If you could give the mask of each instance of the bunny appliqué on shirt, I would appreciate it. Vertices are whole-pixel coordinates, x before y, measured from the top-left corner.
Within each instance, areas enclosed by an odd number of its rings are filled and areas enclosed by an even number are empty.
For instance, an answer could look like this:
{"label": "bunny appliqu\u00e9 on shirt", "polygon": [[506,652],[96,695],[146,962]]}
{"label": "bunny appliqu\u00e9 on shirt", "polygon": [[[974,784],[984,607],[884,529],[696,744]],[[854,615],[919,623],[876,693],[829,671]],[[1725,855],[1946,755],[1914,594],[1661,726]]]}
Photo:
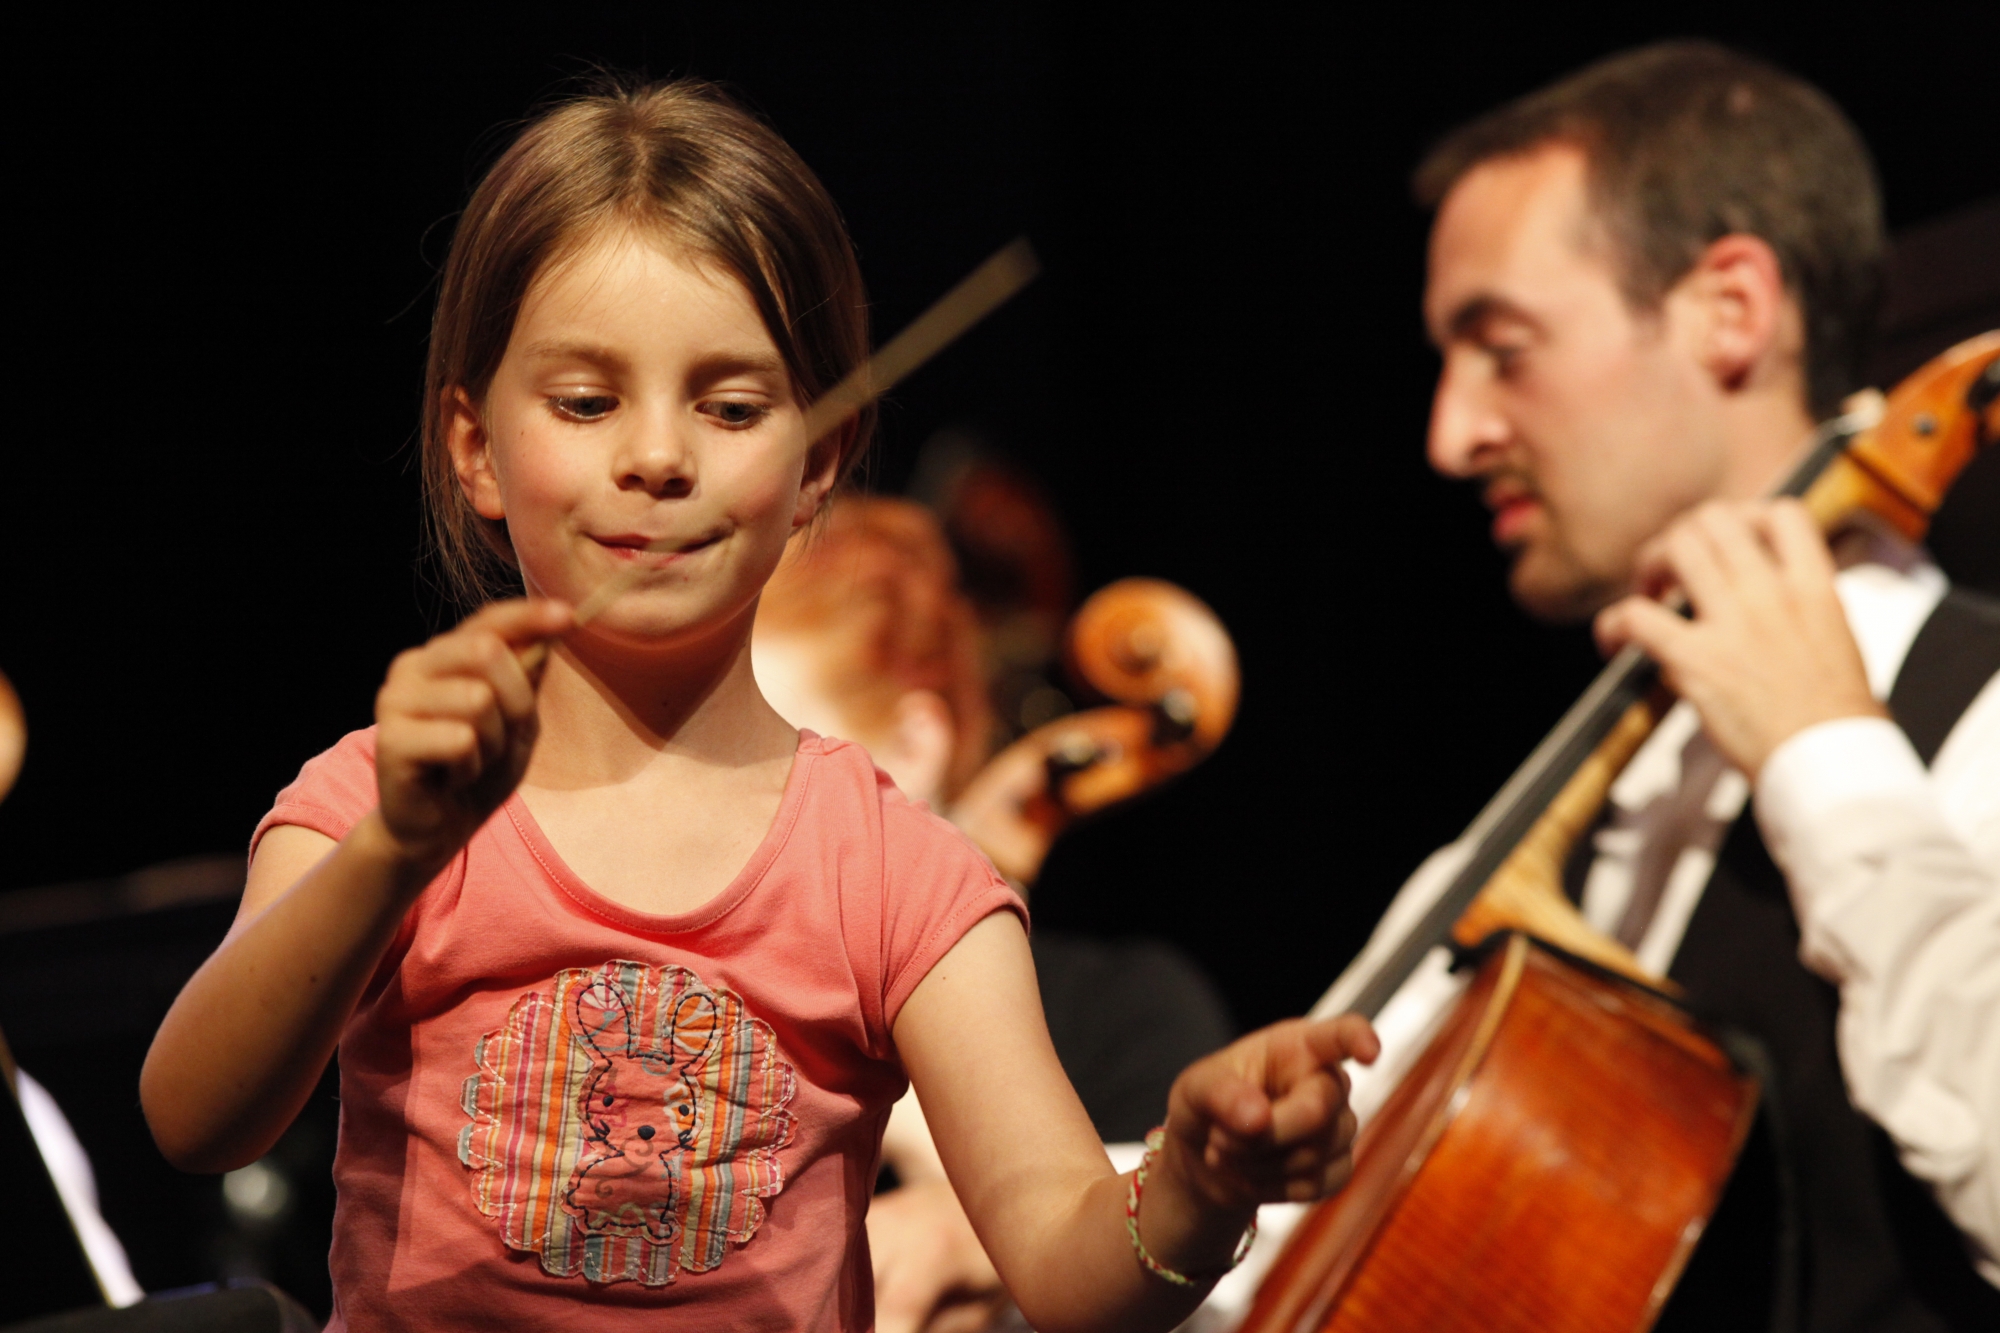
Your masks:
{"label": "bunny appliqu\u00e9 on shirt", "polygon": [[700,1122],[699,1097],[693,1078],[718,1037],[714,999],[699,990],[686,993],[672,1010],[665,1043],[652,1046],[633,1030],[629,1005],[619,989],[602,980],[574,993],[575,1029],[603,1060],[585,1086],[583,1101],[588,1148],[574,1169],[564,1197],[565,1210],[582,1219],[586,1232],[642,1230],[656,1241],[671,1241],[679,1226],[678,1206],[685,1193],[684,1164]]}
{"label": "bunny appliqu\u00e9 on shirt", "polygon": [[557,973],[548,989],[517,998],[504,1025],[481,1039],[462,1099],[470,1122],[460,1134],[459,1157],[471,1173],[476,1206],[496,1221],[507,1246],[536,1253],[546,1273],[603,1282],[670,1283],[680,1271],[706,1271],[722,1263],[730,1245],[749,1241],[785,1180],[778,1152],[791,1138],[796,1077],[767,1024],[748,1015],[742,1000],[728,989],[711,989],[687,968],[619,961]]}

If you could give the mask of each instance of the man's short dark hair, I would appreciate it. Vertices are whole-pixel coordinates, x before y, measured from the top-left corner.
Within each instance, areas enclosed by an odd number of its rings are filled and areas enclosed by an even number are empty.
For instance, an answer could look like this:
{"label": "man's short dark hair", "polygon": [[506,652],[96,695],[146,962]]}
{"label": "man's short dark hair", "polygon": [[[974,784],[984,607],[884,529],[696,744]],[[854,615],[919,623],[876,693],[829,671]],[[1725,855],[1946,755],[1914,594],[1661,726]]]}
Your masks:
{"label": "man's short dark hair", "polygon": [[1758,60],[1712,43],[1676,40],[1614,55],[1452,131],[1424,158],[1412,181],[1419,203],[1435,209],[1458,181],[1480,164],[1555,143],[1572,143],[1587,155],[1591,202],[1615,249],[1626,298],[1638,309],[1653,310],[1712,241],[1733,232],[1758,236],[1772,247],[1804,316],[1807,405],[1827,416],[1858,383],[1880,297],[1884,244],[1879,194],[1871,159],[1855,128],[1827,97],[1809,84]]}

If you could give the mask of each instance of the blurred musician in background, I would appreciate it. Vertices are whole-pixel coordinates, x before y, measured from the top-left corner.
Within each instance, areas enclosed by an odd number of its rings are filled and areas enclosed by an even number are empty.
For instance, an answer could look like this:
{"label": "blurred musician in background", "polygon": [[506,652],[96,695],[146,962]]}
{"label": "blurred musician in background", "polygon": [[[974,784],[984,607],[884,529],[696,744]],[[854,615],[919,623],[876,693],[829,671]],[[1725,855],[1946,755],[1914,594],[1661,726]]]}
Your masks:
{"label": "blurred musician in background", "polygon": [[[752,657],[760,687],[779,713],[794,725],[860,743],[905,794],[943,813],[992,755],[1000,731],[991,702],[985,637],[940,524],[926,508],[902,499],[848,496],[831,506],[821,525],[797,540],[760,600]],[[1030,937],[1040,992],[1055,1049],[1101,1137],[1133,1149],[1113,1159],[1138,1161],[1140,1139],[1159,1118],[1174,1078],[1186,1064],[1231,1040],[1232,1026],[1212,985],[1185,957],[1162,943],[1140,940],[1108,944],[1037,929]],[[949,1184],[914,1094],[906,1094],[891,1116],[882,1154],[899,1187],[878,1196],[867,1218],[876,1279],[877,1328],[884,1332],[985,1328],[1006,1309],[1006,1293]]]}
{"label": "blurred musician in background", "polygon": [[[1708,43],[1667,43],[1608,59],[1458,129],[1417,171],[1419,200],[1435,210],[1423,316],[1443,359],[1428,436],[1433,467],[1482,488],[1519,605],[1550,622],[1592,618],[1606,648],[1635,641],[1657,658],[1682,701],[1638,754],[1570,867],[1569,886],[1592,923],[1684,986],[1694,1012],[1757,1038],[1776,1069],[1759,1128],[1662,1326],[1772,1328],[1774,1302],[1810,1331],[2000,1328],[2000,989],[2000,620],[1993,603],[1954,590],[1925,553],[1868,531],[1826,546],[1797,505],[1760,503],[1856,383],[1878,298],[1884,243],[1874,171],[1854,128],[1818,90],[1769,66]],[[1355,1106],[1366,1119],[1464,979],[1446,973],[1441,949],[1381,1013],[1385,1059],[1356,1078]],[[1322,1009],[1344,1009],[1382,948],[1440,889],[1454,862],[1449,848],[1414,876]],[[1691,621],[1637,596],[1673,584],[1691,596]]]}

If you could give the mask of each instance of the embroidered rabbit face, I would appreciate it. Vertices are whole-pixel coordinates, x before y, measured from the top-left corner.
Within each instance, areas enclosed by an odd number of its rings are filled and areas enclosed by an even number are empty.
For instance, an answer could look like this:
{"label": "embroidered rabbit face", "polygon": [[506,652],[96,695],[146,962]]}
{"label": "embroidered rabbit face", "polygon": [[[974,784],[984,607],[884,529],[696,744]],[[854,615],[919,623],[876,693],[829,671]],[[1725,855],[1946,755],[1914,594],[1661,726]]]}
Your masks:
{"label": "embroidered rabbit face", "polygon": [[667,1041],[659,1049],[644,1043],[635,1029],[627,1000],[617,987],[601,982],[577,992],[575,1007],[576,1030],[602,1059],[587,1082],[580,1101],[588,1138],[566,1194],[573,1213],[581,1218],[587,1231],[644,1232],[657,1240],[669,1239],[676,1229],[685,1153],[694,1146],[702,1117],[700,1092],[693,1075],[705,1060],[718,1034],[715,1003],[705,994],[685,994],[673,1013]]}

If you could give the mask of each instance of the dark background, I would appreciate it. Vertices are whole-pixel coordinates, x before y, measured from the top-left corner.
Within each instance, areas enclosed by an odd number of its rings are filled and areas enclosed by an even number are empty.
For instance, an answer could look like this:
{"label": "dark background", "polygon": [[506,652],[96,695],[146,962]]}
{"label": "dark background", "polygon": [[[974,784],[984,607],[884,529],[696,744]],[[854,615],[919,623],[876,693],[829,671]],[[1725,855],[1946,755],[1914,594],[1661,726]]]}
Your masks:
{"label": "dark background", "polygon": [[[793,142],[847,210],[885,338],[1000,242],[1026,232],[1047,266],[1038,285],[895,394],[871,480],[897,490],[924,439],[944,425],[977,425],[1044,480],[1074,535],[1084,589],[1136,572],[1177,580],[1210,602],[1238,638],[1246,681],[1237,733],[1200,773],[1067,839],[1037,891],[1038,920],[1093,932],[1166,934],[1208,966],[1246,1026],[1306,1007],[1352,953],[1402,876],[1463,824],[1587,679],[1597,660],[1582,633],[1532,627],[1510,607],[1477,498],[1428,474],[1421,452],[1433,360],[1417,321],[1425,218],[1407,201],[1406,174],[1426,143],[1463,118],[1609,51],[1664,35],[1711,35],[1765,55],[1816,81],[1847,109],[1878,156],[1892,227],[1934,221],[1995,193],[1992,6],[1657,7],[1558,22],[1498,6],[1282,18],[1239,5],[1108,13],[1024,3],[898,13],[644,5],[361,18],[345,7],[289,10],[289,30],[75,14],[10,25],[11,423],[0,490],[1,660],[30,714],[28,766],[0,813],[0,891],[103,878],[179,857],[240,852],[251,826],[303,760],[367,721],[387,659],[443,623],[418,568],[414,428],[431,282],[460,200],[519,115],[594,65],[725,80]],[[108,1213],[155,1219],[124,1230],[148,1287],[200,1280],[214,1253],[171,1244],[140,1186],[160,1191],[123,1065],[62,1076],[86,1048],[135,1061],[157,1016],[142,997],[37,1024],[26,1042],[100,1157]],[[73,927],[0,948],[0,967],[47,969],[113,932]],[[78,994],[118,983],[70,966]],[[144,927],[117,967],[145,970]]]}

